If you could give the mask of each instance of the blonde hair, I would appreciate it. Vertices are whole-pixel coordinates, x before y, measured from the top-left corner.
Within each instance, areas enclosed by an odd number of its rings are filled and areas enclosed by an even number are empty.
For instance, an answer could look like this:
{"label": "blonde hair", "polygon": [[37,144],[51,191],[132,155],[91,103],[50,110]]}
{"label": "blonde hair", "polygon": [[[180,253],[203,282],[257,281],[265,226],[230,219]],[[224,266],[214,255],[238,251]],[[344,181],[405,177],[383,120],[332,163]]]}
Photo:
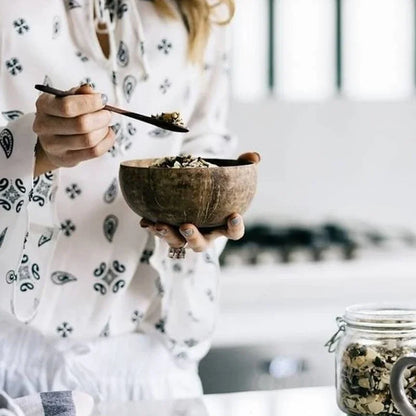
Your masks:
{"label": "blonde hair", "polygon": [[[230,22],[234,14],[235,7],[234,0],[217,0],[215,4],[210,4],[208,0],[176,0],[180,11],[181,16],[188,32],[188,57],[193,62],[201,62],[206,44],[210,33],[211,25],[216,24],[224,25]],[[154,0],[155,7],[162,16],[173,18],[177,17],[175,13],[169,5],[166,0]],[[217,20],[215,16],[220,6],[225,6],[228,10],[228,17],[223,20]]]}

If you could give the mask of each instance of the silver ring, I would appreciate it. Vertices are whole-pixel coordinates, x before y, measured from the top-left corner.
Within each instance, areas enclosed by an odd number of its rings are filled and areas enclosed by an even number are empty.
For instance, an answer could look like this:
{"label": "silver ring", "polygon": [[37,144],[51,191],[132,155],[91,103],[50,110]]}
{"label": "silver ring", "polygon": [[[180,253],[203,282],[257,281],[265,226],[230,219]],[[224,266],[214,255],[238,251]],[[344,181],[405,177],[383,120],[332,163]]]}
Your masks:
{"label": "silver ring", "polygon": [[174,259],[183,259],[185,258],[186,250],[185,250],[188,245],[188,242],[186,242],[182,247],[176,248],[170,247],[168,255],[169,258]]}

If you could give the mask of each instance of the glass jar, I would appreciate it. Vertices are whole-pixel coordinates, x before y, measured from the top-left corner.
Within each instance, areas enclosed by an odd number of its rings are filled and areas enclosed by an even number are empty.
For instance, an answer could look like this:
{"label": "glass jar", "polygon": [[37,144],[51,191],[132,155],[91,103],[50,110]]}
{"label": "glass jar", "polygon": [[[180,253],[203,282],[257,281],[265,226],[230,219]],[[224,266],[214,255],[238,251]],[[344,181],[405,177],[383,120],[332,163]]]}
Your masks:
{"label": "glass jar", "polygon": [[[355,305],[347,308],[344,316],[338,319],[339,330],[330,341],[330,347],[336,345],[336,386],[338,407],[344,412],[350,415],[401,415],[391,398],[390,387],[390,372],[395,362],[402,357],[416,354],[416,309],[405,307],[395,307],[375,305]],[[410,367],[405,372],[404,388],[411,404],[416,405],[416,367]]]}

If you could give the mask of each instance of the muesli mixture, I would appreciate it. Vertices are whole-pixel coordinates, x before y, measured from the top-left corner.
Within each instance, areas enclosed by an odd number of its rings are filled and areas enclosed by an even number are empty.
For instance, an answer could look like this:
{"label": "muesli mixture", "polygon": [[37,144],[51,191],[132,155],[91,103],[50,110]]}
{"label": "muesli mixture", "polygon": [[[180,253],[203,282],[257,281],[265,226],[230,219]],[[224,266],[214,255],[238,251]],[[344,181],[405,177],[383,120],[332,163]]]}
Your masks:
{"label": "muesli mixture", "polygon": [[[389,387],[390,373],[394,363],[402,356],[416,353],[415,349],[403,346],[398,346],[397,340],[387,340],[384,344],[367,346],[356,343],[350,344],[344,352],[340,366],[339,384],[340,404],[352,415],[378,415],[382,416],[393,415],[400,415],[392,400]],[[416,405],[416,367],[411,367],[405,371],[405,389],[410,402]]]}
{"label": "muesli mixture", "polygon": [[179,112],[165,113],[162,112],[161,114],[152,115],[152,117],[156,118],[165,122],[181,126],[184,126],[184,123]]}
{"label": "muesli mixture", "polygon": [[170,168],[190,168],[213,167],[217,167],[217,165],[210,163],[206,161],[200,157],[194,157],[190,155],[184,155],[186,156],[167,157],[159,159],[153,164],[150,167]]}

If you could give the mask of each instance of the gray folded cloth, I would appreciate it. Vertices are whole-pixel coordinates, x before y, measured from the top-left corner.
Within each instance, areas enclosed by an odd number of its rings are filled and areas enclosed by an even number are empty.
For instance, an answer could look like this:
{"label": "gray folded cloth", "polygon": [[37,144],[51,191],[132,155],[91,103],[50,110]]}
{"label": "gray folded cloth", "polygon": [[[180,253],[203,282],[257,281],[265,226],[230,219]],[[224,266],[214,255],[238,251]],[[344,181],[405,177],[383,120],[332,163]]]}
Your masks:
{"label": "gray folded cloth", "polygon": [[0,390],[0,416],[89,416],[92,412],[94,404],[92,397],[88,394],[76,391],[61,391],[40,393],[13,399],[8,396],[4,391]]}

